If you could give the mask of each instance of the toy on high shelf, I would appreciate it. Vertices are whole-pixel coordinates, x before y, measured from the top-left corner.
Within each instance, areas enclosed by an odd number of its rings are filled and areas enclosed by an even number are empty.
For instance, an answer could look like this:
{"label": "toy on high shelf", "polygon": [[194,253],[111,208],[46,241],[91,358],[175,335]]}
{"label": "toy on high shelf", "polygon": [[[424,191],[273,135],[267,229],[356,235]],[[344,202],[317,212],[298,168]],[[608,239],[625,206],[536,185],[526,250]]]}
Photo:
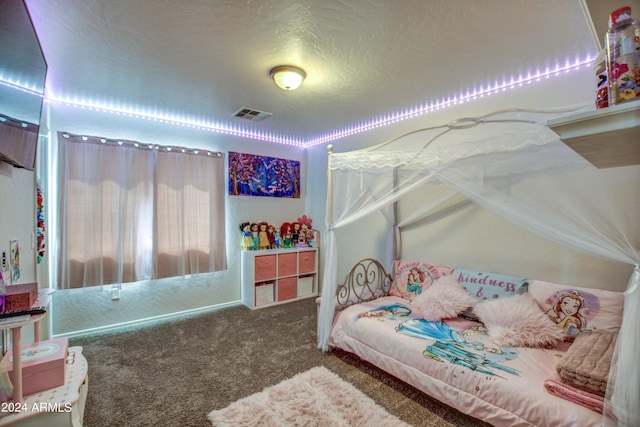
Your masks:
{"label": "toy on high shelf", "polygon": [[263,221],[258,223],[259,248],[260,250],[269,249],[270,247],[270,243],[268,233],[268,224]]}
{"label": "toy on high shelf", "polygon": [[315,230],[310,229],[308,230],[307,239],[307,243],[309,247],[316,247],[315,232],[316,234]]}
{"label": "toy on high shelf", "polygon": [[[312,219],[304,215],[298,218],[296,223],[298,228],[297,227],[297,232],[298,233],[294,232],[294,239],[296,247],[312,247],[311,243],[309,240],[310,234],[313,234],[312,227]],[[313,237],[311,240],[314,241]]]}
{"label": "toy on high shelf", "polygon": [[605,37],[606,55],[606,63],[608,74],[608,84],[609,106],[632,100],[640,100],[640,85],[638,80],[640,76],[640,22],[631,16],[631,8],[627,6],[611,12],[609,19],[608,30]]}
{"label": "toy on high shelf", "polygon": [[291,248],[292,246],[292,227],[291,223],[287,222],[284,222],[281,226],[280,230],[283,241],[283,243],[282,247],[285,248]]}
{"label": "toy on high shelf", "polygon": [[312,220],[305,215],[292,222],[283,222],[281,226],[275,226],[264,221],[253,223],[246,221],[241,223],[239,227],[242,235],[241,240],[241,247],[243,251],[303,247],[316,247],[316,231],[311,228]]}
{"label": "toy on high shelf", "polygon": [[251,231],[253,244],[251,249],[256,251],[259,247],[259,240],[260,242],[259,235],[259,225],[256,223],[252,223],[251,226]]}
{"label": "toy on high shelf", "polygon": [[297,243],[296,242],[296,247],[308,247],[307,239],[308,235],[309,228],[307,224],[305,223],[301,223],[300,226]]}
{"label": "toy on high shelf", "polygon": [[240,224],[240,229],[242,233],[241,246],[244,251],[252,250],[253,245],[253,241],[251,231],[251,224],[248,222],[244,222]]}
{"label": "toy on high shelf", "polygon": [[291,224],[292,228],[291,233],[291,238],[292,246],[294,246],[298,243],[299,239],[301,224],[297,222],[292,222]]}
{"label": "toy on high shelf", "polygon": [[281,232],[281,228],[280,226],[276,226],[275,228],[274,226],[274,248],[280,248],[283,246],[283,242]]}

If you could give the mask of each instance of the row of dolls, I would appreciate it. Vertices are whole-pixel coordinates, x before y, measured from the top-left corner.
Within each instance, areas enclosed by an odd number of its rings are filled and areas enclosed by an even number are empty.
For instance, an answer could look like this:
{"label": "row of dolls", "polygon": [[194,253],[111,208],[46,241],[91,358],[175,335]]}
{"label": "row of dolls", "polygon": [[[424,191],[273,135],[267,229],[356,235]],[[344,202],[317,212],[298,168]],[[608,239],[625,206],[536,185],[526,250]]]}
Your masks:
{"label": "row of dolls", "polygon": [[297,222],[285,222],[280,226],[276,226],[263,222],[254,223],[244,222],[239,226],[242,232],[241,246],[243,250],[257,250],[298,247],[315,247],[315,231],[310,228],[308,224]]}

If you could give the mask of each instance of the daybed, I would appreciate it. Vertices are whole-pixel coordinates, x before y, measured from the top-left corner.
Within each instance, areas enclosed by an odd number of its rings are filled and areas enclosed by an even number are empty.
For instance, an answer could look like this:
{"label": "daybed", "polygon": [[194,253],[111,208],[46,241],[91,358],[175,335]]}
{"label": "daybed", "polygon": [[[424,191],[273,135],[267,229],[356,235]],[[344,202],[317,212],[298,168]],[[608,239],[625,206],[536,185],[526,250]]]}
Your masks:
{"label": "daybed", "polygon": [[[551,311],[560,296],[573,292],[581,299],[582,329],[576,340],[589,330],[616,337],[622,315],[623,293],[569,287],[533,280],[524,280],[485,273],[477,273],[420,262],[399,261],[395,263],[395,276],[389,275],[378,261],[366,258],[355,265],[337,291],[336,302],[338,311],[329,338],[329,345],[355,354],[442,402],[472,416],[498,426],[602,426],[603,395],[607,380],[600,382],[600,392],[575,384],[569,384],[560,379],[556,367],[571,356],[573,370],[585,370],[576,360],[588,360],[587,353],[570,356],[573,337],[543,311],[543,307]],[[409,269],[419,273],[422,279],[420,296],[408,289],[416,282],[407,279]],[[597,359],[599,371],[608,374],[611,355],[608,360]],[[470,318],[469,304],[475,306],[485,324]],[[474,298],[469,291],[487,294],[490,299]],[[587,366],[587,378],[582,378],[587,386],[589,373],[595,367]],[[519,304],[516,300],[523,302],[532,301],[535,307]],[[499,295],[491,290],[492,284],[499,287]],[[482,313],[482,304],[486,304],[490,311]],[[606,347],[613,349],[614,342],[609,341]],[[454,312],[467,313],[459,317]]]}
{"label": "daybed", "polygon": [[[473,416],[498,425],[575,425],[636,426],[640,415],[640,366],[637,362],[640,346],[637,326],[640,322],[640,197],[640,165],[603,169],[597,169],[561,141],[545,123],[564,114],[559,109],[554,112],[514,110],[493,113],[482,117],[460,119],[449,124],[413,131],[384,143],[356,151],[335,153],[329,145],[327,210],[323,257],[322,293],[318,321],[318,347],[326,352],[332,345],[353,352],[434,397]],[[472,364],[455,358],[460,345],[467,351],[477,341],[498,354],[491,336],[463,334],[474,328],[468,319],[445,320],[441,334],[453,329],[453,348],[440,349],[433,338],[416,338],[397,333],[396,328],[413,330],[399,325],[419,317],[413,300],[402,295],[386,296],[395,278],[387,275],[397,260],[418,258],[426,260],[443,259],[445,263],[510,272],[562,283],[580,284],[590,289],[618,291],[617,315],[623,312],[615,340],[609,340],[610,369],[601,369],[602,377],[584,379],[584,370],[556,370],[559,361],[571,357],[572,349],[590,347],[581,341],[589,334],[578,334],[574,343],[563,348],[517,347],[517,358],[499,361],[508,369],[494,366],[491,373],[481,372],[488,364]],[[499,244],[489,248],[493,235],[482,229],[484,240],[470,244],[468,237],[475,222],[465,222],[463,203],[500,219],[503,223],[570,251],[616,264],[592,274],[590,260],[574,263],[552,258],[535,244],[528,256],[517,256],[528,245],[515,241],[511,252],[502,251],[499,257],[493,256]],[[378,259],[380,283],[368,277],[370,269],[360,264],[347,276],[375,287],[361,292],[351,286],[336,288],[354,260],[367,257]],[[527,291],[541,311],[550,290],[545,283],[531,279]],[[583,394],[565,382],[569,378],[582,383],[596,381],[595,388],[606,389],[602,400]],[[604,415],[566,400],[570,398],[585,404],[605,407]],[[336,293],[343,309],[336,314]],[[587,327],[598,329],[598,321],[590,320]],[[400,303],[399,311],[383,308]],[[540,288],[548,294],[536,296]],[[459,334],[465,343],[456,342]],[[613,278],[611,272],[622,273]]]}

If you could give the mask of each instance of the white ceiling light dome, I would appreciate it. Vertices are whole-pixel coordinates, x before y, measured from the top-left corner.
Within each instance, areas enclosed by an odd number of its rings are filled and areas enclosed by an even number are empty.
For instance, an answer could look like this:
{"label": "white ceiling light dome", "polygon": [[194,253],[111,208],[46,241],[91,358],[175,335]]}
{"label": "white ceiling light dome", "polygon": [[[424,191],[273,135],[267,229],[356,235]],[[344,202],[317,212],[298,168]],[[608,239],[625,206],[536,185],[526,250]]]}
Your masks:
{"label": "white ceiling light dome", "polygon": [[298,88],[306,77],[305,71],[295,66],[278,66],[270,69],[270,75],[277,86],[284,90],[294,90]]}

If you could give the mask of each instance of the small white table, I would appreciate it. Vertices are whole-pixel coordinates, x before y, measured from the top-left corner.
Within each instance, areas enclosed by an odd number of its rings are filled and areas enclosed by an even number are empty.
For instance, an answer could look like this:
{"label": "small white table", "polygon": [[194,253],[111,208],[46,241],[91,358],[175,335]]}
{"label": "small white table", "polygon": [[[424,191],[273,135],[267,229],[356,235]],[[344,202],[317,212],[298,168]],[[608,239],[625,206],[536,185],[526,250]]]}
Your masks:
{"label": "small white table", "polygon": [[[23,385],[21,351],[21,333],[22,327],[32,324],[34,325],[34,342],[40,342],[39,321],[44,317],[46,313],[42,314],[18,316],[4,318],[0,319],[0,330],[11,330],[11,340],[13,355],[13,384],[14,388],[13,397],[14,402],[19,403],[23,403]],[[38,297],[33,306],[35,307],[42,306],[48,307],[50,303],[50,295],[56,291],[51,288],[38,289]]]}
{"label": "small white table", "polygon": [[82,353],[82,347],[72,345],[69,349],[69,355],[65,377],[65,384],[61,386],[28,395],[19,405],[13,400],[5,407],[6,411],[0,411],[0,427],[79,427],[83,426],[84,409],[88,390],[88,363]]}
{"label": "small white table", "polygon": [[[88,365],[86,359],[82,354],[82,347],[69,347],[69,355],[66,362],[65,384],[58,387],[41,391],[30,395],[25,398],[23,394],[22,373],[21,327],[34,324],[34,342],[40,342],[39,322],[44,318],[45,314],[17,316],[0,319],[0,330],[11,330],[13,359],[14,385],[13,400],[0,404],[0,426],[23,427],[79,427],[83,425],[84,408],[88,387]],[[45,288],[38,291],[38,298],[34,305],[49,307],[51,296],[56,290],[49,288]]]}

